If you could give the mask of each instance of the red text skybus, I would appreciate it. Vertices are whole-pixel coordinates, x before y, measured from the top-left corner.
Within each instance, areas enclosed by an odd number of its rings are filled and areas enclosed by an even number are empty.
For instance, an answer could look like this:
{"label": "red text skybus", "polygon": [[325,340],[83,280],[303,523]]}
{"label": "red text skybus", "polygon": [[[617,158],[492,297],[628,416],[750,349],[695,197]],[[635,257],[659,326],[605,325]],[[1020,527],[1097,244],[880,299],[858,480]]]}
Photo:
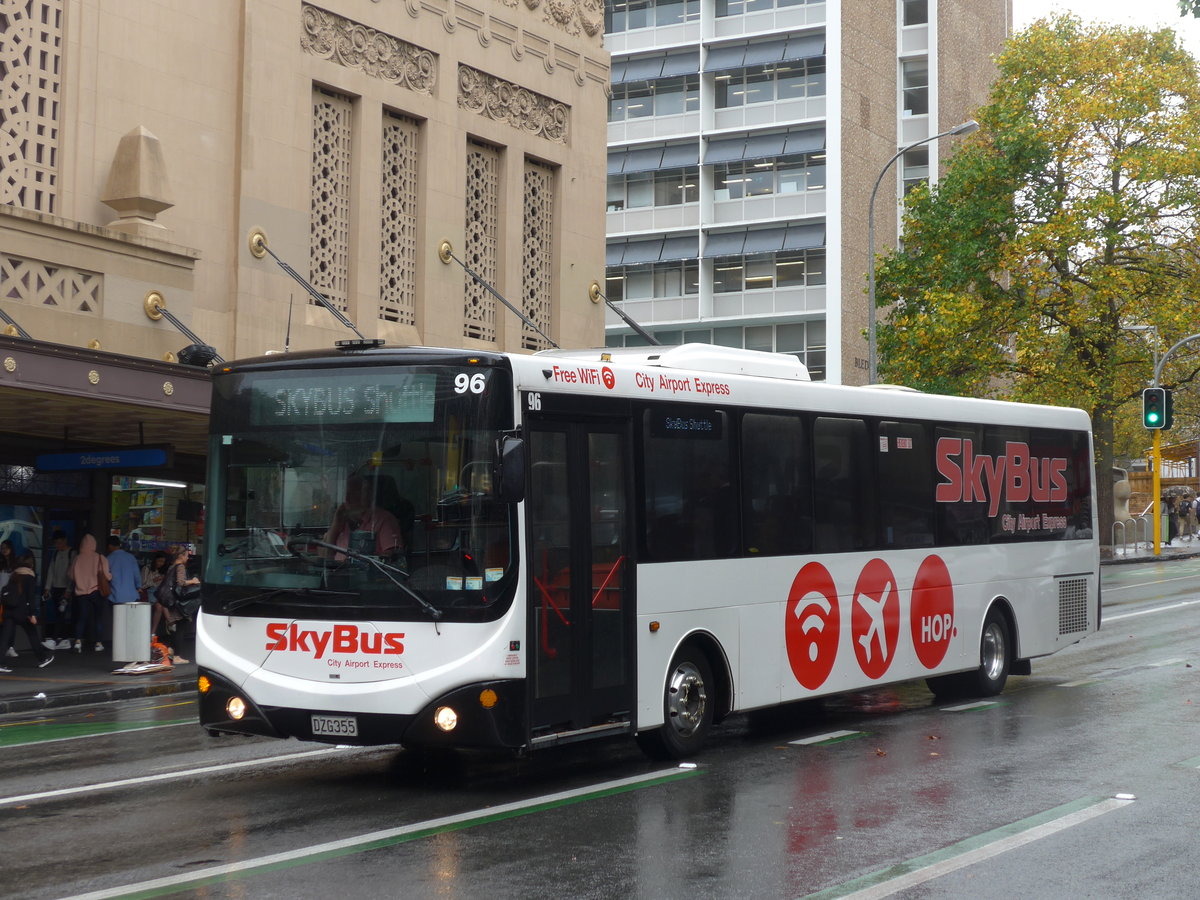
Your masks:
{"label": "red text skybus", "polygon": [[215,372],[203,597],[198,627],[202,725],[209,730],[354,744],[530,749],[584,738],[630,734],[655,756],[677,757],[697,751],[713,723],[732,713],[911,679],[926,679],[936,694],[993,695],[1031,662],[1079,640],[1099,626],[1098,556],[1090,419],[1077,410],[812,383],[794,357],[702,345],[510,355],[352,343],[335,350],[273,356],[224,365]]}

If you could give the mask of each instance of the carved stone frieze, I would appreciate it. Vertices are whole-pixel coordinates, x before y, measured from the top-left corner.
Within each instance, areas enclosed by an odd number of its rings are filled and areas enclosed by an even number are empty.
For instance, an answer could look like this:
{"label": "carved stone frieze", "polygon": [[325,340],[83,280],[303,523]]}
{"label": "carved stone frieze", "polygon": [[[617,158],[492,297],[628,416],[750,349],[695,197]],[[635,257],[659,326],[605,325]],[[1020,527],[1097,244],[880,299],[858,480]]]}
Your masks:
{"label": "carved stone frieze", "polygon": [[[578,35],[581,31],[593,38],[602,31],[604,19],[604,0],[545,0],[544,21],[571,35]],[[524,0],[526,6],[534,11],[543,4],[543,0]]]}
{"label": "carved stone frieze", "polygon": [[512,127],[540,136],[555,143],[564,144],[568,143],[569,106],[510,82],[495,77],[460,63],[458,75],[458,106],[491,119],[509,123]]}
{"label": "carved stone frieze", "polygon": [[304,51],[346,67],[358,69],[371,76],[426,94],[432,94],[436,81],[436,55],[430,51],[385,33],[305,3],[302,7],[302,25],[301,46]]}

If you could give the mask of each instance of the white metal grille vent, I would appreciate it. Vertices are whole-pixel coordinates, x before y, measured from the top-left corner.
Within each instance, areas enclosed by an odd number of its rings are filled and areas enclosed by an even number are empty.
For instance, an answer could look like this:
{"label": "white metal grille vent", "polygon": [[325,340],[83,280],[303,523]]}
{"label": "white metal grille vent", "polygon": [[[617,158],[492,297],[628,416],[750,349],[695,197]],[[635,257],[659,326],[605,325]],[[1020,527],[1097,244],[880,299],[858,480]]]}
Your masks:
{"label": "white metal grille vent", "polygon": [[1058,592],[1058,632],[1060,636],[1085,631],[1088,623],[1088,590],[1086,578],[1063,578],[1057,580]]}

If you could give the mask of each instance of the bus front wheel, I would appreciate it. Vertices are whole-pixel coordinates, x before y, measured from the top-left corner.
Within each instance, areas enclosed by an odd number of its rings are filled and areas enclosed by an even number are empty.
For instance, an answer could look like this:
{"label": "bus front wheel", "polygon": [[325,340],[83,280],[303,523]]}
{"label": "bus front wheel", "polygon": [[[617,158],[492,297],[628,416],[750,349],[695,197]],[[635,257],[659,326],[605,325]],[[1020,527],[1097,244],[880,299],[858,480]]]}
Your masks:
{"label": "bus front wheel", "polygon": [[705,655],[693,645],[683,648],[677,653],[667,674],[664,692],[664,725],[660,728],[639,733],[636,738],[644,752],[656,759],[679,759],[697,752],[705,741],[713,723],[714,694],[711,668]]}

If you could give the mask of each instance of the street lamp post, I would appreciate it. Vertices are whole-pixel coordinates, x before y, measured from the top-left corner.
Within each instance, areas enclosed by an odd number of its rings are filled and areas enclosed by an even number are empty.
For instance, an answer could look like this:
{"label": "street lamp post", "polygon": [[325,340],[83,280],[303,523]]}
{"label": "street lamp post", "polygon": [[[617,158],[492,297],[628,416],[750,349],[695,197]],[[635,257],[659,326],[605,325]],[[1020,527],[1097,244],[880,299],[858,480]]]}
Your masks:
{"label": "street lamp post", "polygon": [[880,172],[876,180],[870,196],[868,218],[869,266],[869,297],[868,320],[869,355],[869,384],[877,383],[877,350],[875,288],[874,214],[877,193],[883,178],[894,162],[909,150],[944,137],[966,135],[979,129],[979,123],[972,119],[955,126],[947,130],[904,146],[889,159]]}

